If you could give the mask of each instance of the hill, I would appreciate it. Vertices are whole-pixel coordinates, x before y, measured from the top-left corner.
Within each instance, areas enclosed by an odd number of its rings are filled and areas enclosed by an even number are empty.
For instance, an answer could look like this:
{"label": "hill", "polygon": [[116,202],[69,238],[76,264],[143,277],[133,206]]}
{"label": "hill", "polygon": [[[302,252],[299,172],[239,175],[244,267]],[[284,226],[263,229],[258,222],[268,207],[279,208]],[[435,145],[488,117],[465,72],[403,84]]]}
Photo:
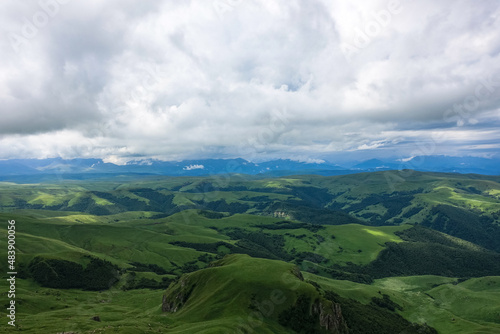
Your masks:
{"label": "hill", "polygon": [[[16,263],[18,270],[19,328],[28,333],[51,333],[64,331],[141,333],[159,331],[177,333],[230,331],[256,311],[250,305],[256,300],[267,300],[274,290],[282,291],[287,301],[275,307],[276,312],[262,318],[257,331],[283,333],[325,331],[328,316],[321,316],[322,310],[340,307],[343,320],[337,323],[342,329],[344,321],[353,333],[365,333],[359,324],[380,322],[377,333],[389,333],[387,325],[394,325],[398,332],[420,330],[432,332],[426,323],[440,333],[478,331],[494,333],[498,328],[495,306],[488,307],[484,317],[474,310],[475,304],[496,305],[500,258],[499,249],[500,178],[490,176],[408,172],[405,179],[394,178],[393,171],[327,177],[310,175],[264,178],[245,175],[228,175],[205,177],[140,177],[126,181],[112,177],[102,180],[28,184],[0,183],[0,220],[16,220]],[[462,291],[474,302],[464,305],[453,294]],[[6,228],[4,224],[0,229],[0,247],[6,248]],[[299,285],[292,290],[283,275]],[[0,263],[0,270],[7,272],[6,263]],[[312,327],[300,328],[301,322]],[[384,324],[380,319],[392,319]]]}

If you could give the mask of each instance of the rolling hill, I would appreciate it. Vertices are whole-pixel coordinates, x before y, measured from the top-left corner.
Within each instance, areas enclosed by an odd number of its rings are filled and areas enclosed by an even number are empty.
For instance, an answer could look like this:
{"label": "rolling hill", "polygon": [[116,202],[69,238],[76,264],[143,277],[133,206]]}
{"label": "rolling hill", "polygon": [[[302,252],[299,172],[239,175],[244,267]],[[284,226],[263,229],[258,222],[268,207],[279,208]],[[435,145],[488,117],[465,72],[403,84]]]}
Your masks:
{"label": "rolling hill", "polygon": [[[307,175],[272,178],[235,174],[204,177],[163,177],[155,176],[129,177],[111,176],[105,179],[28,184],[0,183],[0,220],[16,220],[18,328],[28,333],[53,333],[67,331],[83,333],[139,333],[152,332],[185,333],[257,332],[262,333],[325,333],[334,332],[367,333],[360,324],[371,322],[375,333],[494,333],[499,330],[500,222],[500,177],[436,173],[384,171],[330,177]],[[1,226],[0,248],[6,249],[6,225]],[[264,301],[273,311],[258,308]],[[1,263],[0,270],[7,272],[6,263]]]}

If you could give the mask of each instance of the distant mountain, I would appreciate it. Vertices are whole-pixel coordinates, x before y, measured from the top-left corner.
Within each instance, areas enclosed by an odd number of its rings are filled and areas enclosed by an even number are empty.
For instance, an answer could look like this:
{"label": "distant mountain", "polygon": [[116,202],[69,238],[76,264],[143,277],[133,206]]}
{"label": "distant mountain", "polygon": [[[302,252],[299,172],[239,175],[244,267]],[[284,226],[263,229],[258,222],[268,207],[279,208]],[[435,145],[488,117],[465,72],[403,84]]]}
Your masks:
{"label": "distant mountain", "polygon": [[386,159],[387,160],[376,159],[347,163],[345,167],[326,162],[320,163],[316,162],[312,163],[283,159],[257,163],[247,161],[241,158],[233,159],[209,159],[174,161],[146,160],[129,162],[124,165],[118,165],[111,163],[106,163],[99,159],[74,159],[66,160],[61,158],[39,159],[16,159],[0,161],[0,180],[9,180],[19,182],[25,180],[32,182],[57,178],[82,179],[111,174],[126,175],[137,174],[179,176],[196,176],[231,173],[268,176],[280,176],[297,174],[336,175],[350,174],[358,172],[410,169],[424,171],[462,173],[472,173],[488,175],[500,175],[500,158],[492,159],[472,157],[420,156],[405,161]]}
{"label": "distant mountain", "polygon": [[351,169],[357,170],[370,171],[398,169],[399,164],[394,162],[385,162],[378,159],[370,159],[358,164],[354,165]]}
{"label": "distant mountain", "polygon": [[413,157],[407,160],[389,160],[372,159],[352,164],[347,164],[350,170],[367,171],[399,170],[406,169],[410,169],[422,171],[457,173],[465,174],[469,173],[489,175],[500,175],[500,159],[496,158],[464,157],[454,157],[442,156],[419,156]]}
{"label": "distant mountain", "polygon": [[436,171],[443,172],[466,173],[471,173],[491,175],[500,175],[500,159],[491,159],[476,157],[459,157],[437,156],[418,156],[402,164],[411,168],[409,169],[417,169],[423,171]]}
{"label": "distant mountain", "polygon": [[0,176],[12,176],[54,174],[147,174],[181,176],[186,175],[195,176],[215,174],[236,173],[253,175],[280,172],[287,174],[300,170],[299,174],[315,173],[315,171],[341,171],[346,169],[335,165],[324,163],[309,163],[290,160],[277,160],[261,163],[250,162],[240,158],[236,159],[214,159],[175,161],[162,161],[154,160],[132,161],[124,165],[117,165],[110,163],[106,163],[98,159],[78,159],[66,160],[59,158],[52,159],[21,159],[0,161]]}

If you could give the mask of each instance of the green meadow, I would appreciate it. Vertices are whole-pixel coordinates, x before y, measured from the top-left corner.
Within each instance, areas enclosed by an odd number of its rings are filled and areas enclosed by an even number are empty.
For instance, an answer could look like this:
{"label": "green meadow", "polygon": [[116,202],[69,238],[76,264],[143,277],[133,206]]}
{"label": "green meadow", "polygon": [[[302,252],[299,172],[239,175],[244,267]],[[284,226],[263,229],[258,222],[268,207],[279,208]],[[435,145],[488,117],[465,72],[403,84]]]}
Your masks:
{"label": "green meadow", "polygon": [[[388,187],[388,171],[331,177],[306,176],[266,179],[236,175],[224,179],[211,177],[175,178],[146,177],[125,182],[111,178],[100,181],[66,181],[55,184],[26,184],[0,183],[0,249],[7,250],[7,221],[16,220],[16,329],[2,323],[0,332],[57,333],[331,333],[325,323],[338,316],[337,304],[343,310],[338,330],[341,334],[349,326],[356,333],[366,333],[355,325],[369,320],[374,323],[374,333],[434,333],[500,333],[500,182],[496,177],[415,172],[405,180]],[[3,274],[1,304],[7,306],[7,277]],[[7,273],[7,261],[1,261],[0,272]]]}

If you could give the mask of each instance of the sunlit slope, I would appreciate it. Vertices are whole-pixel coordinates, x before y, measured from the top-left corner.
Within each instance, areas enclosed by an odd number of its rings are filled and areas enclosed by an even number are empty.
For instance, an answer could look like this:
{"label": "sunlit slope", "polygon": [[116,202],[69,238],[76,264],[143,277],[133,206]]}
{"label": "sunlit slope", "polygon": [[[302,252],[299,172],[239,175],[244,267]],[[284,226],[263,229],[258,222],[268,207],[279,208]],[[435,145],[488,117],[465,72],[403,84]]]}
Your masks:
{"label": "sunlit slope", "polygon": [[[16,219],[18,265],[26,267],[35,257],[68,261],[85,266],[91,257],[108,261],[120,269],[120,277],[103,299],[99,293],[72,289],[50,289],[42,287],[31,278],[19,279],[21,307],[19,311],[26,329],[36,332],[37,324],[48,333],[67,331],[115,330],[126,333],[139,333],[169,329],[178,333],[230,331],[253,310],[244,307],[252,296],[283,283],[277,281],[278,273],[297,267],[310,279],[319,283],[323,291],[306,282],[299,281],[316,296],[324,296],[327,289],[369,305],[371,298],[386,294],[404,309],[394,312],[415,323],[427,323],[443,333],[495,333],[498,329],[498,296],[496,275],[500,272],[499,241],[500,188],[497,177],[413,172],[400,179],[394,177],[399,172],[381,172],[332,177],[304,176],[268,179],[235,175],[220,179],[208,177],[143,179],[130,183],[108,182],[64,182],[56,185],[40,184],[32,185],[0,184],[0,220]],[[179,287],[182,277],[190,277],[199,290],[193,290],[192,308],[188,302],[174,314],[161,312],[161,299],[169,279],[180,278],[171,288]],[[259,329],[271,332],[290,331],[277,322],[278,318],[269,317]],[[222,266],[210,267],[211,261],[219,261],[227,255],[238,260],[224,262]],[[0,227],[0,247],[6,249],[5,224]],[[144,289],[142,281],[152,283],[155,290]],[[88,320],[97,314],[103,323]],[[233,282],[240,292],[233,290],[226,282]],[[370,306],[364,310],[382,316]],[[6,272],[5,263],[0,263],[0,270]],[[79,326],[66,325],[74,320]],[[430,274],[442,276],[408,276]],[[264,276],[257,272],[265,268]],[[216,317],[221,311],[226,317]]]}
{"label": "sunlit slope", "polygon": [[[239,214],[219,219],[209,219],[193,210],[175,214],[169,217],[156,219],[138,218],[135,212],[119,214],[120,219],[78,213],[76,214],[64,213],[60,216],[56,216],[57,212],[29,211],[29,215],[13,214],[0,214],[0,219],[15,219],[17,223],[18,260],[22,263],[28,263],[34,256],[41,256],[76,261],[82,255],[94,255],[125,267],[131,262],[156,264],[168,270],[175,270],[176,267],[193,260],[208,252],[175,245],[179,242],[206,244],[223,243],[233,245],[238,241],[225,234],[238,229],[256,234],[275,235],[284,239],[283,251],[291,254],[308,252],[322,255],[326,261],[322,265],[353,263],[366,264],[375,259],[387,242],[398,242],[402,240],[393,232],[406,230],[410,226],[384,227],[369,227],[361,225],[348,225],[317,227],[317,231],[301,227],[310,227],[314,225],[291,222],[288,229],[271,229],[281,219],[262,216],[244,215]],[[6,244],[4,238],[0,245]],[[131,220],[120,220],[128,217]],[[304,264],[307,268],[307,258]],[[212,252],[214,256],[218,253]]]}
{"label": "sunlit slope", "polygon": [[[328,284],[314,276],[306,275],[306,279],[294,265],[280,261],[252,258],[246,255],[231,255],[213,263],[211,267],[182,276],[166,290],[142,290],[122,291],[118,288],[100,292],[91,292],[72,289],[61,290],[42,288],[30,281],[20,280],[18,284],[19,301],[22,306],[18,309],[18,326],[24,333],[53,333],[57,332],[104,333],[215,333],[255,332],[260,333],[295,333],[293,325],[304,329],[303,333],[334,333],[320,326],[336,318],[343,334],[347,325],[355,326],[352,316],[350,325],[342,317],[341,312],[348,312],[349,306],[341,304],[334,308],[332,301],[328,300],[326,290],[349,289],[342,281],[328,280]],[[384,333],[401,332],[412,334],[432,332],[412,326],[404,319],[385,309],[367,306],[360,309],[376,318],[378,328],[386,328]],[[320,284],[321,290],[307,279],[309,276]],[[98,317],[99,321],[93,321],[93,317]],[[290,321],[284,321],[288,314]],[[4,326],[0,332],[7,332]]]}
{"label": "sunlit slope", "polygon": [[231,211],[274,214],[271,204],[277,202],[288,202],[307,207],[337,209],[350,213],[364,221],[378,224],[393,223],[403,219],[407,222],[419,222],[429,214],[432,207],[439,205],[446,205],[467,209],[474,209],[498,219],[500,208],[500,177],[471,175],[435,173],[386,171],[380,172],[327,177],[317,176],[291,176],[284,178],[261,179],[240,175],[216,176],[212,177],[146,178],[127,183],[96,181],[67,181],[56,184],[26,184],[0,183],[0,205],[3,210],[20,208],[87,212],[99,215],[113,214],[126,211],[150,211],[171,213],[177,209],[196,208],[217,208],[224,209],[220,202],[233,205],[225,208]]}

